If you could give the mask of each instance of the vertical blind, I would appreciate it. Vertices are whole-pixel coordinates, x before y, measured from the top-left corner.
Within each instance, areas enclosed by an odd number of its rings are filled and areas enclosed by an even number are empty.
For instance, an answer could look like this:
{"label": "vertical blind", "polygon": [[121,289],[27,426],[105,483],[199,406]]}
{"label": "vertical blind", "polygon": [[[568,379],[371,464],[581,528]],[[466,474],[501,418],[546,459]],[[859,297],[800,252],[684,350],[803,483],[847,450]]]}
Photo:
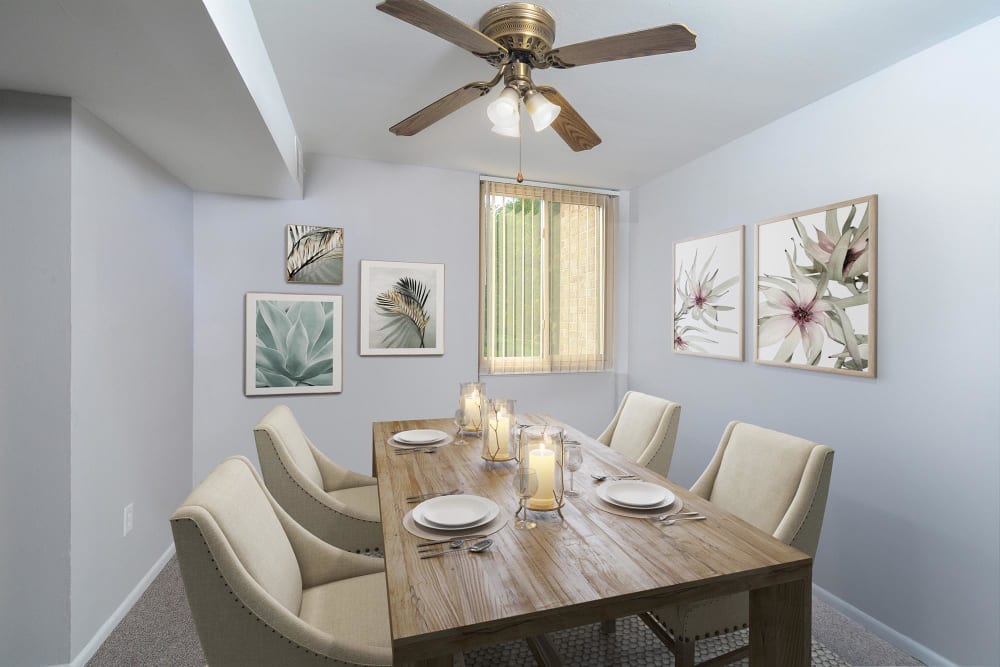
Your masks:
{"label": "vertical blind", "polygon": [[481,184],[481,273],[480,310],[481,342],[480,371],[489,374],[594,371],[611,367],[611,288],[615,197],[598,193],[486,181]]}

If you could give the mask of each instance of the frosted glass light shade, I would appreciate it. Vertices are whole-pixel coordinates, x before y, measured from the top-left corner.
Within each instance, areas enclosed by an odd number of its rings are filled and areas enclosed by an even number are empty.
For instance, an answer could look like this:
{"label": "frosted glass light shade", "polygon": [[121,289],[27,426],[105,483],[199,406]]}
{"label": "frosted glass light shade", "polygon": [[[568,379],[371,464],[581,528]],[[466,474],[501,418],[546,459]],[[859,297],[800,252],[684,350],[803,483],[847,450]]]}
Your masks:
{"label": "frosted glass light shade", "polygon": [[535,130],[541,131],[547,128],[555,119],[560,114],[561,108],[547,100],[544,96],[536,91],[532,90],[525,95],[525,105],[530,116]]}
{"label": "frosted glass light shade", "polygon": [[519,129],[519,119],[514,125],[506,126],[494,125],[491,129],[494,133],[508,137],[517,138],[520,136]]}
{"label": "frosted glass light shade", "polygon": [[494,125],[500,127],[507,127],[516,126],[519,119],[519,111],[520,97],[517,91],[513,88],[507,87],[501,93],[499,97],[488,105],[487,110],[487,115]]}

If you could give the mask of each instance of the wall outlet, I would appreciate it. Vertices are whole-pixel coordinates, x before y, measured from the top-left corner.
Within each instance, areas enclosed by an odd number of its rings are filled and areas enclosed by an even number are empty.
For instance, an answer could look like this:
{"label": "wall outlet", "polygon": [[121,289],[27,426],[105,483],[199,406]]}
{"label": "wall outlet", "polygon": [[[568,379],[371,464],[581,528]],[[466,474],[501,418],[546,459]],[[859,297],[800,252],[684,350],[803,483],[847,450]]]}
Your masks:
{"label": "wall outlet", "polygon": [[123,536],[127,536],[132,531],[134,523],[134,503],[130,503],[125,506],[123,516]]}

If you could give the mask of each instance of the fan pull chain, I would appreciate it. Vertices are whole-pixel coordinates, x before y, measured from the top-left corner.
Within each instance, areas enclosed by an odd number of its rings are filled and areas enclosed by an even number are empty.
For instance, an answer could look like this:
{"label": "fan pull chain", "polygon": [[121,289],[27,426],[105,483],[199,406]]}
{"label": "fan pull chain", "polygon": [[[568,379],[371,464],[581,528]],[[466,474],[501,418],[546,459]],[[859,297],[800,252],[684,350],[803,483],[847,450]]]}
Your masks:
{"label": "fan pull chain", "polygon": [[521,130],[520,114],[518,114],[519,131],[518,132],[518,146],[519,150],[518,163],[518,170],[517,174],[516,179],[518,183],[522,183],[524,179],[522,171],[522,142],[523,133]]}

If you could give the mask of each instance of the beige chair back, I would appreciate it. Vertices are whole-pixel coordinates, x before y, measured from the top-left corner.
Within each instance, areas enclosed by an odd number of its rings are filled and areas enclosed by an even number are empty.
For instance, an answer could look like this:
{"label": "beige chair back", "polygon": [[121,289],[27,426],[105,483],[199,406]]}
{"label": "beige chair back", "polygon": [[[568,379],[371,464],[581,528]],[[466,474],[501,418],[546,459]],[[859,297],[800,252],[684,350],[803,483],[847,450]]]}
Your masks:
{"label": "beige chair back", "polygon": [[661,398],[635,391],[630,391],[625,394],[616,414],[598,440],[632,460],[665,477],[668,475],[676,438],[680,415],[680,405]]}
{"label": "beige chair back", "polygon": [[[228,459],[211,473],[185,500],[175,514],[176,518],[211,518],[212,522],[219,530],[238,561],[251,577],[272,597],[293,614],[298,614],[301,602],[302,582],[299,566],[291,545],[269,501],[249,465],[238,459]],[[178,550],[188,545],[178,544]]]}
{"label": "beige chair back", "polygon": [[815,555],[827,499],[834,453],[831,448],[791,435],[741,422],[730,422],[713,459],[691,490],[744,520],[807,553]]}
{"label": "beige chair back", "polygon": [[266,414],[255,427],[255,438],[259,438],[267,434],[280,458],[293,464],[300,474],[316,485],[320,489],[324,488],[322,476],[305,434],[290,409],[284,405],[278,405]]}

